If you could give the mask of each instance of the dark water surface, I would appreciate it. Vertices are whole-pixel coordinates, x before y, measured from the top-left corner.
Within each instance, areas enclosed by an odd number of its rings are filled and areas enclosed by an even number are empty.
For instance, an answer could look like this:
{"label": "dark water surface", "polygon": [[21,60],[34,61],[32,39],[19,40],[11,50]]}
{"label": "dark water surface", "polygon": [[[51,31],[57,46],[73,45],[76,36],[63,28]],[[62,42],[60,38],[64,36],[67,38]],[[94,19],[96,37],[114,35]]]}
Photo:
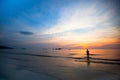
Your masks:
{"label": "dark water surface", "polygon": [[0,50],[0,80],[120,80],[120,68],[119,70],[120,64],[120,50],[116,49],[91,49],[90,52],[90,58],[88,59],[86,59],[86,51],[85,49],[82,49],[78,50]]}

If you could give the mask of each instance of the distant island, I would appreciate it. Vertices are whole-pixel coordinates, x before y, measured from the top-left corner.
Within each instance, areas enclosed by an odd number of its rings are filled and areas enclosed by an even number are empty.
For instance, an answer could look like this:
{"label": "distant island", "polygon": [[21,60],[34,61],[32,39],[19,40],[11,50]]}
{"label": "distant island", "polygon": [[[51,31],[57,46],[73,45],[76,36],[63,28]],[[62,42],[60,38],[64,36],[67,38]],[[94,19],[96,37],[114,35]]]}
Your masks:
{"label": "distant island", "polygon": [[14,49],[14,48],[6,46],[0,45],[0,49]]}

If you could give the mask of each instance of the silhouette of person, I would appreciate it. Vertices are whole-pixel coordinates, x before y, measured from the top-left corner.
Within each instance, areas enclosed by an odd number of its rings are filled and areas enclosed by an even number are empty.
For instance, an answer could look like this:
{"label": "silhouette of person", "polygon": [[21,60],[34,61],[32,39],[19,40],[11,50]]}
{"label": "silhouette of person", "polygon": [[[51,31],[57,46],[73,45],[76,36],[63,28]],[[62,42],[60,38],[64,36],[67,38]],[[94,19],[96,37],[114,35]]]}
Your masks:
{"label": "silhouette of person", "polygon": [[89,50],[87,48],[86,54],[88,58],[89,56]]}
{"label": "silhouette of person", "polygon": [[90,62],[89,51],[87,48],[86,52],[87,58],[86,56],[87,59],[87,63],[89,68]]}

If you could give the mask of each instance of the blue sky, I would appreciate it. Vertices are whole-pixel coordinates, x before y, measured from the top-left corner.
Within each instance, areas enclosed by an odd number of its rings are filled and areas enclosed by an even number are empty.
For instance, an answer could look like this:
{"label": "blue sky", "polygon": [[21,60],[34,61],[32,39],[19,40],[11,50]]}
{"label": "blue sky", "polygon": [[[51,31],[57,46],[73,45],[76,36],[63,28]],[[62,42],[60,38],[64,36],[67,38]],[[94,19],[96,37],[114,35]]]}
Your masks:
{"label": "blue sky", "polygon": [[[36,46],[43,47],[58,46],[63,46],[72,45],[72,47],[80,46],[85,47],[89,45],[92,46],[101,46],[113,44],[119,44],[119,33],[120,27],[119,29],[120,23],[119,25],[120,17],[119,18],[120,9],[119,5],[120,1],[118,0],[69,0],[1,0],[0,13],[0,25],[1,23],[0,32],[0,41],[2,45],[7,45],[19,47],[17,46],[24,46],[26,47],[31,46],[35,47]],[[109,42],[105,41],[109,40]],[[96,44],[99,43],[101,44]],[[105,45],[100,45],[103,44]]]}

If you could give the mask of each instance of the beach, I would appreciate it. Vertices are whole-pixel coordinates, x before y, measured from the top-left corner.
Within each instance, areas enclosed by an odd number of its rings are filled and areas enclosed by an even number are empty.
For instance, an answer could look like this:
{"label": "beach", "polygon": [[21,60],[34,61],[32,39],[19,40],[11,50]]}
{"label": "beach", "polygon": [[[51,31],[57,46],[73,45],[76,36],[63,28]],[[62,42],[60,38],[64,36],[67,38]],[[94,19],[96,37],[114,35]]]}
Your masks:
{"label": "beach", "polygon": [[[33,51],[25,50],[1,50],[0,59],[0,71],[1,77],[0,75],[0,80],[82,80],[119,80],[120,78],[120,71],[119,69],[120,65],[120,61],[118,55],[120,55],[119,52],[120,50],[109,50],[111,49],[103,50],[97,49],[91,50],[90,55],[91,58],[89,62],[86,60],[85,55],[86,57],[85,50],[86,49],[81,49],[83,50],[31,50]],[[110,55],[114,53],[114,55]],[[107,56],[104,55],[109,55]],[[108,52],[110,53],[107,53]]]}
{"label": "beach", "polygon": [[0,0],[0,80],[120,80],[120,0]]}

